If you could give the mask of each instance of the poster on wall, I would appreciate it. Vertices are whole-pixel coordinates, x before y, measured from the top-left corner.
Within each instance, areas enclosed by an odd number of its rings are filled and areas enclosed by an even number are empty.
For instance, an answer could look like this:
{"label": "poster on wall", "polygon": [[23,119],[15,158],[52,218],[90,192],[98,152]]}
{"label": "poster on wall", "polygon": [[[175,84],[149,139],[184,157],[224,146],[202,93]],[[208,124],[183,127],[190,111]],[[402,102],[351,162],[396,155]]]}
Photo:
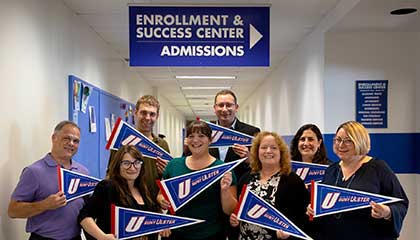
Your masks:
{"label": "poster on wall", "polygon": [[356,120],[362,124],[367,128],[387,128],[388,108],[387,100],[388,92],[388,80],[356,80]]}

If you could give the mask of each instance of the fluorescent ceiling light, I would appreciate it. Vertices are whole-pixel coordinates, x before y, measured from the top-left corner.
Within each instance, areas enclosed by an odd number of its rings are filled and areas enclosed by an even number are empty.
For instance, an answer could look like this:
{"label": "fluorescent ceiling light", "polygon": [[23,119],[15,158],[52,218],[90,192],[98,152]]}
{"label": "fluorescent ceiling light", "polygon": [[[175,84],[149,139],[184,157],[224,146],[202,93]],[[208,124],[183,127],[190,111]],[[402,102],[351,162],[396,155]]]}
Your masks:
{"label": "fluorescent ceiling light", "polygon": [[213,99],[214,97],[214,95],[201,95],[195,94],[197,95],[185,95],[186,98],[193,99]]}
{"label": "fluorescent ceiling light", "polygon": [[182,90],[216,90],[231,89],[231,86],[220,86],[214,87],[216,86],[210,87],[193,87],[189,86],[191,87],[181,87]]}
{"label": "fluorescent ceiling light", "polygon": [[236,79],[236,76],[175,76],[176,79],[228,79],[232,80]]}

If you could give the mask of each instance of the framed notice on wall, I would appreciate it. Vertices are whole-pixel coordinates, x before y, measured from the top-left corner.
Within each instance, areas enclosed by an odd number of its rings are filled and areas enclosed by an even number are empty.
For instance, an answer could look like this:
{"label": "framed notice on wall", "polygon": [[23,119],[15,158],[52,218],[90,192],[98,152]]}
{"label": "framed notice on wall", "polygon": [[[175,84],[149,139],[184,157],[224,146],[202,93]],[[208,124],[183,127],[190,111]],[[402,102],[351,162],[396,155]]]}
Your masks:
{"label": "framed notice on wall", "polygon": [[388,94],[388,80],[356,80],[356,121],[360,122],[367,128],[388,128],[387,122],[388,110],[387,98]]}

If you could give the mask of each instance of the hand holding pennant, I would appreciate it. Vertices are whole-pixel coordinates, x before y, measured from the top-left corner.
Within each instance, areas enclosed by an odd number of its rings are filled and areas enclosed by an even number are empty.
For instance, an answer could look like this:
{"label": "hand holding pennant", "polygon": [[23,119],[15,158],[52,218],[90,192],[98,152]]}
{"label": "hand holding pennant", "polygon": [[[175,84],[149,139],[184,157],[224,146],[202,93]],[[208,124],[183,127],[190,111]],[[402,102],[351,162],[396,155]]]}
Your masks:
{"label": "hand holding pennant", "polygon": [[135,145],[142,154],[144,156],[156,159],[158,157],[164,160],[169,161],[173,159],[168,152],[167,152],[130,125],[118,118],[116,123],[113,129],[110,137],[106,146],[106,149],[112,149],[116,150],[125,145]]}
{"label": "hand holding pennant", "polygon": [[252,141],[254,137],[248,135],[231,129],[220,126],[210,122],[204,121],[205,122],[209,125],[212,130],[212,142],[209,147],[231,146],[235,144],[243,145],[246,146],[250,146],[252,145]]}
{"label": "hand holding pennant", "polygon": [[65,194],[67,202],[89,194],[93,193],[95,187],[101,180],[90,176],[75,172],[62,168],[58,165],[57,167],[59,191],[61,191]]}
{"label": "hand holding pennant", "polygon": [[355,190],[328,185],[319,183],[314,183],[313,189],[311,195],[312,206],[314,213],[313,217],[318,217],[338,213],[356,210],[359,209],[371,207],[370,203],[373,201],[380,204],[386,204],[395,202],[402,201],[402,199],[375,194],[362,191]]}
{"label": "hand holding pennant", "polygon": [[200,223],[205,221],[189,218],[169,215],[158,213],[143,211],[120,207],[111,204],[111,232],[119,239],[129,239],[158,232],[167,229],[173,229]]}
{"label": "hand holding pennant", "polygon": [[311,180],[318,182],[322,180],[324,175],[325,175],[325,171],[328,167],[328,165],[317,164],[313,163],[300,162],[296,161],[291,161],[292,165],[292,169],[297,175],[301,177],[301,178],[307,186],[311,183]]}
{"label": "hand holding pennant", "polygon": [[239,220],[253,224],[276,231],[280,230],[293,236],[303,239],[312,239],[279,211],[271,205],[251,191],[246,187],[244,187],[241,194],[240,201],[238,204],[239,207],[235,210],[236,215]]}
{"label": "hand holding pennant", "polygon": [[170,202],[171,207],[169,209],[172,214],[191,200],[200,193],[209,187],[215,182],[222,178],[224,174],[230,171],[246,159],[244,158],[232,162],[226,163],[212,167],[179,176],[161,181],[157,181],[159,187],[163,195],[168,202]]}

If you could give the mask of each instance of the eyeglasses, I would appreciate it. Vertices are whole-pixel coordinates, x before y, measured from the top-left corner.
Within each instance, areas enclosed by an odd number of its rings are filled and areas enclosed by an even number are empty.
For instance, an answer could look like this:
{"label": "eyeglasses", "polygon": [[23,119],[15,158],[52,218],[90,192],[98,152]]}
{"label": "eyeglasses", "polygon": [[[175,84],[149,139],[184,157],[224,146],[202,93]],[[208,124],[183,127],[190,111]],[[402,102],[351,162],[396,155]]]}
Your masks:
{"label": "eyeglasses", "polygon": [[350,146],[353,142],[350,138],[346,138],[344,139],[337,137],[339,138],[334,138],[333,140],[334,144],[339,145],[342,143],[347,146]]}
{"label": "eyeglasses", "polygon": [[125,169],[129,169],[133,164],[134,168],[138,169],[143,164],[143,160],[138,160],[138,159],[132,162],[129,160],[122,160],[121,162],[121,166]]}
{"label": "eyeglasses", "polygon": [[237,105],[234,103],[217,103],[214,105],[220,108],[226,107],[228,109],[232,109]]}

